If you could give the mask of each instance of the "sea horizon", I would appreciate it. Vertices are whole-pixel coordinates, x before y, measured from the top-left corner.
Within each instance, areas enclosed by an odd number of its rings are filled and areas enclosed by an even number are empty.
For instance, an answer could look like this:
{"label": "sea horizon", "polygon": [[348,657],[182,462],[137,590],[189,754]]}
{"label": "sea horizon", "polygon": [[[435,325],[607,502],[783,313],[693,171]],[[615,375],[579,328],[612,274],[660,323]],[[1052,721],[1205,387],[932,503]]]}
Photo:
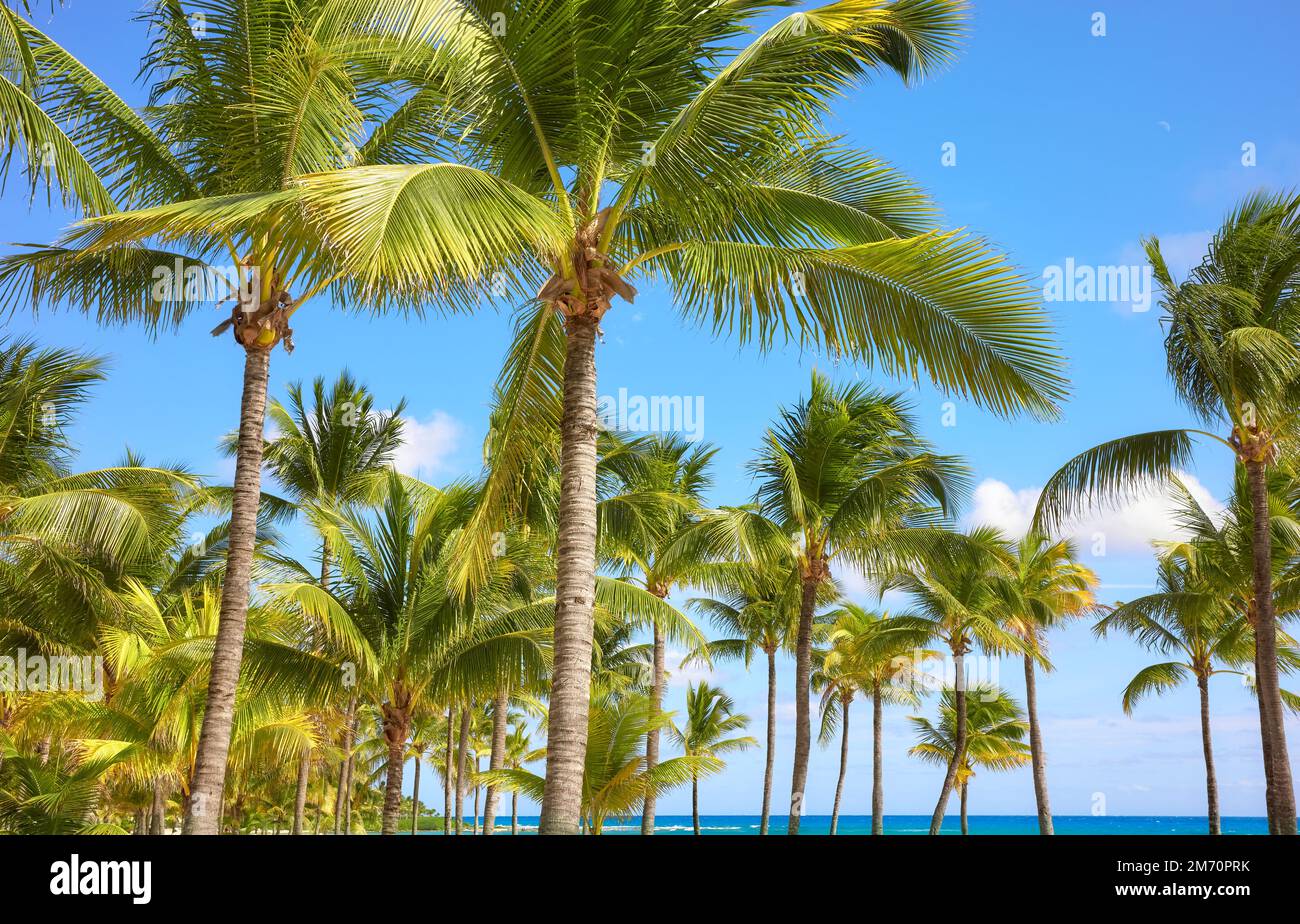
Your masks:
{"label": "sea horizon", "polygon": [[[1062,835],[1186,835],[1208,834],[1207,816],[1080,816],[1058,815],[1053,817],[1055,834]],[[970,835],[1038,835],[1037,815],[970,815],[969,822]],[[758,835],[761,820],[759,815],[701,815],[701,835]],[[930,815],[884,815],[884,834],[889,835],[927,835],[929,829]],[[1262,816],[1226,816],[1221,819],[1222,833],[1226,835],[1268,835],[1267,818]],[[659,815],[656,820],[656,835],[691,835],[693,830],[691,815]],[[840,815],[837,835],[870,835],[871,815]],[[640,817],[606,822],[602,830],[604,835],[640,835]],[[831,815],[804,815],[801,834],[829,834]],[[940,834],[960,834],[960,818],[949,814],[944,820]],[[535,834],[539,817],[520,815],[520,834]],[[784,833],[788,816],[772,815],[769,828],[770,833]],[[498,834],[503,826],[509,832],[509,818],[498,817]],[[466,817],[467,828],[472,828],[472,819]],[[440,835],[441,832],[428,831],[419,833]]]}

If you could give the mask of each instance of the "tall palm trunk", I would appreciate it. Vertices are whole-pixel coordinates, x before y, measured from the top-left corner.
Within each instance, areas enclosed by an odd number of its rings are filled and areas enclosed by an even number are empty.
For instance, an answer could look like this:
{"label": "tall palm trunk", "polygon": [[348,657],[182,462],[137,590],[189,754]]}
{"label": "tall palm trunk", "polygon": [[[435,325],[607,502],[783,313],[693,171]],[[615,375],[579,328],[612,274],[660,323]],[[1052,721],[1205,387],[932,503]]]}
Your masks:
{"label": "tall palm trunk", "polygon": [[692,771],[692,808],[693,834],[696,836],[700,836],[699,796],[698,791],[698,775]]}
{"label": "tall palm trunk", "polygon": [[949,798],[954,787],[958,770],[964,760],[967,735],[966,689],[964,671],[964,653],[959,646],[954,652],[955,678],[954,692],[956,719],[956,731],[953,754],[948,766],[940,796],[932,817],[929,834],[934,835],[939,834]]}
{"label": "tall palm trunk", "polygon": [[352,834],[353,785],[356,762],[356,755],[353,751],[359,727],[359,716],[356,711],[354,698],[352,716],[349,722],[348,737],[349,754],[345,764],[345,772],[343,802],[343,827],[342,834],[346,836]]}
{"label": "tall palm trunk", "polygon": [[409,714],[399,706],[384,704],[384,734],[388,747],[385,790],[381,824],[381,834],[388,835],[397,833],[401,803],[401,791],[404,773],[405,755],[410,724]]}
{"label": "tall palm trunk", "polygon": [[810,717],[811,641],[816,592],[819,581],[816,577],[805,577],[803,582],[801,606],[796,639],[796,734],[791,791],[791,802],[787,833],[792,836],[799,834],[810,752]]}
{"label": "tall palm trunk", "polygon": [[318,790],[318,796],[314,816],[313,835],[319,835],[323,808],[323,804],[327,790],[327,781],[328,773],[324,772],[320,774]]}
{"label": "tall palm trunk", "polygon": [[1260,702],[1261,734],[1265,754],[1266,800],[1270,834],[1297,835],[1296,807],[1284,723],[1284,715],[1280,693],[1276,639],[1277,631],[1272,588],[1270,523],[1266,467],[1263,461],[1251,460],[1246,463],[1249,479],[1253,516],[1252,550],[1255,605],[1255,630],[1257,654],[1257,694]]}
{"label": "tall palm trunk", "polygon": [[[661,713],[665,668],[665,640],[660,626],[656,623],[653,628],[653,640],[652,681],[648,714],[652,726],[647,735],[645,763],[646,770],[650,771],[657,766],[659,758],[660,730],[656,724]],[[641,823],[641,835],[653,835],[655,828],[656,793],[650,789],[644,799]],[[662,599],[664,595],[656,594]]]}
{"label": "tall palm trunk", "polygon": [[1208,816],[1208,834],[1219,835],[1221,831],[1218,790],[1212,746],[1209,699],[1208,678],[1205,674],[1199,674],[1197,680],[1200,699],[1200,713],[1204,758],[1206,769],[1207,804]]}
{"label": "tall palm trunk", "polygon": [[422,757],[421,753],[417,752],[415,759],[415,770],[413,784],[412,813],[411,820],[411,834],[414,835],[418,834],[419,828],[419,812],[420,808],[419,791]]}
{"label": "tall palm trunk", "polygon": [[[480,788],[476,783],[473,788],[473,822],[472,833],[476,835],[480,833],[480,817],[479,813],[480,799]],[[480,758],[476,755],[474,762],[474,776],[476,780],[481,770],[481,763]]]}
{"label": "tall palm trunk", "polygon": [[[509,701],[509,694],[504,686],[498,690],[494,705],[493,728],[489,769],[495,771],[504,767]],[[487,786],[484,815],[484,835],[491,835],[495,833],[495,820],[500,791],[499,787],[495,783]]]}
{"label": "tall palm trunk", "polygon": [[833,805],[833,809],[829,833],[834,836],[837,831],[838,819],[845,780],[848,756],[849,726],[849,717],[851,698],[842,698],[842,731],[839,772]]}
{"label": "tall palm trunk", "polygon": [[150,835],[163,835],[165,828],[165,801],[161,782],[155,781],[153,788],[152,804],[150,816]]}
{"label": "tall palm trunk", "polygon": [[766,751],[760,835],[767,835],[769,827],[770,809],[774,769],[774,758],[776,734],[776,658],[775,649],[766,651],[768,665],[767,692],[767,708]]}
{"label": "tall palm trunk", "polygon": [[444,760],[444,813],[443,832],[444,836],[451,833],[451,823],[453,815],[453,798],[452,793],[455,783],[455,769],[453,763],[453,744],[454,710],[449,705],[446,718],[447,726]]}
{"label": "tall palm trunk", "polygon": [[241,668],[260,495],[261,471],[270,352],[264,349],[246,348],[236,466],[225,575],[223,582],[219,623],[212,656],[209,681],[184,829],[185,834],[218,834],[237,683]]}
{"label": "tall palm trunk", "polygon": [[511,827],[511,835],[518,835],[518,793],[513,791],[512,796]]}
{"label": "tall palm trunk", "polygon": [[568,317],[561,431],[561,495],[558,519],[556,606],[553,677],[550,700],[546,771],[539,834],[574,834],[578,832],[588,727],[596,548],[596,438],[597,434],[595,345],[597,321],[586,314]]}
{"label": "tall palm trunk", "polygon": [[334,834],[348,833],[344,825],[346,807],[350,802],[348,795],[350,784],[351,755],[353,744],[353,722],[357,701],[355,696],[350,699],[345,715],[343,738],[344,755],[339,768],[339,780],[335,804]]}
{"label": "tall palm trunk", "polygon": [[1037,709],[1035,668],[1031,655],[1027,653],[1024,657],[1024,668],[1033,782],[1037,808],[1040,835],[1052,835],[1054,832],[1045,773],[1045,757],[1041,736],[1041,729],[1038,719]]}
{"label": "tall palm trunk", "polygon": [[464,798],[466,791],[466,783],[468,776],[468,741],[470,733],[471,711],[467,704],[461,711],[459,738],[457,748],[457,759],[455,804],[454,808],[455,816],[455,834],[460,835],[463,827],[464,805]]}
{"label": "tall palm trunk", "polygon": [[301,755],[298,771],[297,785],[292,830],[292,835],[297,836],[302,834],[303,822],[307,797],[311,762],[311,753],[309,749]]}
{"label": "tall palm trunk", "polygon": [[873,775],[872,798],[872,835],[883,835],[883,711],[882,697],[879,680],[873,684]]}
{"label": "tall palm trunk", "polygon": [[133,816],[133,825],[132,836],[147,836],[146,812],[143,806],[139,806],[134,809]]}
{"label": "tall palm trunk", "polygon": [[963,781],[960,785],[960,829],[962,835],[969,835],[968,814],[968,781]]}

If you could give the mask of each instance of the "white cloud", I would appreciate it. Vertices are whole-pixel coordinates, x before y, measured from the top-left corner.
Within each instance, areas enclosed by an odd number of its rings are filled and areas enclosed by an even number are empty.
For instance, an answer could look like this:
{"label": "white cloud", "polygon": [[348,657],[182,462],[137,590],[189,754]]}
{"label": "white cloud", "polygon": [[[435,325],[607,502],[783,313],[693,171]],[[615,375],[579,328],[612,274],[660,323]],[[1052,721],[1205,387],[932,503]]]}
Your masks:
{"label": "white cloud", "polygon": [[[1107,552],[1148,552],[1153,541],[1180,538],[1174,515],[1174,504],[1166,493],[1154,493],[1118,509],[1102,510],[1069,524],[1072,536],[1082,545],[1091,546],[1097,533],[1104,536]],[[974,493],[973,508],[968,518],[969,524],[995,526],[1014,538],[1023,535],[1030,524],[1041,488],[1014,489],[1000,480],[989,478],[980,483]],[[1180,472],[1181,478],[1198,502],[1213,515],[1222,511],[1222,506],[1194,476]]]}
{"label": "white cloud", "polygon": [[422,477],[433,476],[449,467],[450,459],[459,447],[465,430],[459,421],[442,411],[435,411],[424,422],[408,417],[403,418],[403,443],[394,454],[394,463],[397,469],[406,474]]}
{"label": "white cloud", "polygon": [[668,688],[679,688],[684,689],[690,684],[697,684],[702,681],[707,681],[713,685],[719,685],[727,679],[727,672],[720,670],[716,663],[712,669],[706,664],[694,660],[683,667],[682,662],[688,652],[677,650],[665,649],[665,660],[666,684]]}

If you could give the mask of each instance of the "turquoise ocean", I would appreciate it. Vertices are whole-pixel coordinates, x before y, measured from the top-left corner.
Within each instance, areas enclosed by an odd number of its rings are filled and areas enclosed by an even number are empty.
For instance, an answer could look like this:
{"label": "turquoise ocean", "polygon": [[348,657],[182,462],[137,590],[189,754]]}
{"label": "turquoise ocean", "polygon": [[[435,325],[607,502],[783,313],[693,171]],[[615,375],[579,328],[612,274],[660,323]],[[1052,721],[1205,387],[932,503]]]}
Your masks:
{"label": "turquoise ocean", "polygon": [[[1207,833],[1207,819],[1202,816],[1054,816],[1054,828],[1057,835],[1194,835]],[[1037,835],[1037,816],[972,815],[969,820],[970,835]],[[758,835],[760,821],[758,815],[701,815],[701,835]],[[884,830],[887,835],[923,835],[928,832],[930,817],[926,815],[885,815]],[[1223,817],[1221,824],[1223,834],[1267,834],[1267,820],[1262,817]],[[656,833],[664,835],[689,835],[693,832],[691,815],[660,815],[656,818]],[[871,816],[845,815],[839,819],[837,833],[844,835],[870,835]],[[801,834],[829,834],[830,816],[809,814],[802,819]],[[607,835],[634,835],[640,832],[639,819],[606,822],[602,832]],[[532,834],[536,832],[537,817],[520,815],[520,834]],[[941,833],[959,835],[959,818],[950,814],[945,819]],[[772,816],[770,827],[771,833],[784,833],[787,822],[786,816]],[[507,814],[498,820],[509,830],[509,818]]]}

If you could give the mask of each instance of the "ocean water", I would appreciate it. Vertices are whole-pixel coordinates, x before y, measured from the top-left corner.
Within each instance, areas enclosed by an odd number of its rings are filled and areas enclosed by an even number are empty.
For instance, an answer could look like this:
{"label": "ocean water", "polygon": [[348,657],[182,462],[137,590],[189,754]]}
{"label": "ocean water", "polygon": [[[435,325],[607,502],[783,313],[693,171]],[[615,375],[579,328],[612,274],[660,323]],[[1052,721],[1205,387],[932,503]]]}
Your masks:
{"label": "ocean water", "polygon": [[[1207,833],[1207,819],[1203,816],[1054,816],[1054,829],[1057,835],[1194,835]],[[972,815],[969,819],[970,835],[1037,835],[1037,816]],[[701,835],[758,835],[760,816],[741,815],[701,815]],[[888,835],[926,835],[929,829],[930,815],[885,815],[884,832]],[[1267,834],[1267,819],[1263,817],[1223,817],[1220,824],[1224,834]],[[656,833],[664,835],[692,835],[691,815],[661,815],[656,817]],[[844,815],[839,820],[837,835],[870,835],[871,817],[862,815]],[[640,823],[637,817],[629,820],[607,822],[602,831],[607,835],[640,835]],[[809,815],[803,817],[800,834],[828,834],[831,816]],[[950,814],[944,820],[942,834],[960,834],[960,817]],[[535,834],[538,817],[520,815],[520,834]],[[770,833],[785,833],[787,817],[773,815],[769,827]],[[509,831],[509,817],[504,820]]]}

